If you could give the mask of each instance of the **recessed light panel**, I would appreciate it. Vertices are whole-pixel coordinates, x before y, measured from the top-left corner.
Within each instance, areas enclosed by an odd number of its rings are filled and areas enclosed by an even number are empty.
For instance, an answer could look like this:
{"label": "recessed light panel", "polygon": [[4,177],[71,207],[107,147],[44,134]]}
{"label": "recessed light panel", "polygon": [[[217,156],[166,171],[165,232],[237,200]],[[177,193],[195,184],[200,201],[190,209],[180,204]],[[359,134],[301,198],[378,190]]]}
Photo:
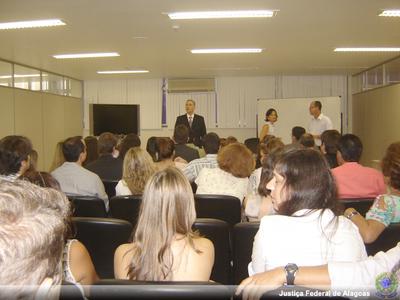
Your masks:
{"label": "recessed light panel", "polygon": [[186,19],[210,19],[233,18],[258,18],[273,17],[277,12],[273,10],[244,10],[242,11],[210,11],[180,12],[168,13],[169,18],[173,20]]}
{"label": "recessed light panel", "polygon": [[98,74],[126,74],[143,73],[147,73],[150,71],[146,70],[112,70],[108,71],[97,71]]}
{"label": "recessed light panel", "polygon": [[334,51],[337,52],[400,52],[400,48],[396,47],[348,47],[346,48],[335,48]]}
{"label": "recessed light panel", "polygon": [[191,53],[196,54],[215,54],[234,53],[258,53],[262,52],[262,49],[260,48],[231,48],[229,49],[193,49],[192,48]]}
{"label": "recessed light panel", "polygon": [[90,58],[109,57],[115,57],[120,56],[118,53],[114,52],[107,52],[105,53],[89,53],[71,54],[67,54],[53,55],[54,58],[59,59],[65,59],[84,58]]}
{"label": "recessed light panel", "polygon": [[34,28],[40,27],[44,27],[59,26],[66,25],[64,22],[58,19],[50,19],[46,20],[40,20],[24,21],[12,22],[0,23],[0,30],[13,29]]}

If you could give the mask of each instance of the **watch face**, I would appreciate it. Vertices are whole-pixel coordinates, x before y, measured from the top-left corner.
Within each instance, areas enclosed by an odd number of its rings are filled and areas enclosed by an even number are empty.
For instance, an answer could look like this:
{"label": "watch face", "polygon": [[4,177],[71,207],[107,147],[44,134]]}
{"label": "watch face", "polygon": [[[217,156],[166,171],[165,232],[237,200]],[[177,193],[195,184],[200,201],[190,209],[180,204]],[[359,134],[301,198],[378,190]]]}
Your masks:
{"label": "watch face", "polygon": [[287,271],[292,273],[298,270],[298,266],[297,265],[293,263],[289,263],[285,268]]}

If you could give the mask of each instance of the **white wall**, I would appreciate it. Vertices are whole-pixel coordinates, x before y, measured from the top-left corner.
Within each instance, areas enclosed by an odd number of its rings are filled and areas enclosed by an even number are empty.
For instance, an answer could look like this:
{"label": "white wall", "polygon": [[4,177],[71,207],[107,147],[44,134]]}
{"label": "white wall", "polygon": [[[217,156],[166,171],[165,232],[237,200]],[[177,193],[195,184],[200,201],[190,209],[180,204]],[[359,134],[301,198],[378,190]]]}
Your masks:
{"label": "white wall", "polygon": [[[243,141],[247,138],[256,136],[256,104],[258,98],[277,98],[335,96],[341,96],[343,100],[342,111],[347,121],[347,100],[348,96],[347,85],[347,76],[326,75],[322,76],[277,76],[249,77],[216,77],[216,93],[167,94],[167,127],[163,129],[161,125],[162,91],[162,79],[133,79],[84,81],[84,136],[89,134],[89,103],[116,104],[140,104],[141,138],[144,144],[149,136],[171,136],[177,115],[184,113],[184,102],[187,97],[192,97],[196,102],[196,111],[205,117],[208,131],[214,131],[222,137],[232,135]],[[347,122],[344,122],[344,132],[347,132]]]}

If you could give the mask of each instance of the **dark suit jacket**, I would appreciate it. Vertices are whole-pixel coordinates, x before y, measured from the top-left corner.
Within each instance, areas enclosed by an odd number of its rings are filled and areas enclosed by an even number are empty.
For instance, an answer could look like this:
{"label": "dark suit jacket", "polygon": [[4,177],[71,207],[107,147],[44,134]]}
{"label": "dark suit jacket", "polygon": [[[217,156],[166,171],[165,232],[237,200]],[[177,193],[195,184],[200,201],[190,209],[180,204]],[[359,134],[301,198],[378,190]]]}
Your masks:
{"label": "dark suit jacket", "polygon": [[197,150],[188,146],[184,144],[175,144],[175,157],[180,157],[184,159],[188,162],[193,161],[191,160],[197,159],[199,158],[199,154]]}
{"label": "dark suit jacket", "polygon": [[92,162],[85,166],[85,168],[95,173],[99,176],[101,180],[120,180],[122,177],[122,170],[123,160],[118,158],[114,158],[111,154],[106,154],[101,156],[96,160]]}
{"label": "dark suit jacket", "polygon": [[206,133],[206,128],[205,124],[204,119],[202,116],[195,114],[192,122],[192,126],[190,129],[189,123],[187,118],[187,114],[183,114],[185,115],[178,116],[176,120],[175,127],[181,124],[186,125],[189,129],[189,139],[188,143],[193,143],[197,146],[202,147],[202,139],[203,137]]}

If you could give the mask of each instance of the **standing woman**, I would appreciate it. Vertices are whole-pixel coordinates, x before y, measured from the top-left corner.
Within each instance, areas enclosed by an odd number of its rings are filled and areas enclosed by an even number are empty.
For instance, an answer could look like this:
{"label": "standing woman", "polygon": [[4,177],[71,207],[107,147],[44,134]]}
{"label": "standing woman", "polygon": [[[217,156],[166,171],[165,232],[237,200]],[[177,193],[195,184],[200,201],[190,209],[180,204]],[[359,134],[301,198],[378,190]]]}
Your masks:
{"label": "standing woman", "polygon": [[277,112],[275,109],[271,108],[267,110],[265,118],[266,124],[264,124],[261,130],[260,135],[260,142],[268,135],[275,135],[275,122],[277,121],[278,117]]}
{"label": "standing woman", "polygon": [[210,240],[200,237],[191,229],[196,217],[193,193],[190,184],[181,171],[174,167],[168,167],[152,175],[146,186],[144,192],[137,226],[133,235],[133,242],[119,246],[115,252],[114,261],[114,271],[116,279],[125,279],[149,281],[208,281],[210,276],[214,260],[214,247]]}

